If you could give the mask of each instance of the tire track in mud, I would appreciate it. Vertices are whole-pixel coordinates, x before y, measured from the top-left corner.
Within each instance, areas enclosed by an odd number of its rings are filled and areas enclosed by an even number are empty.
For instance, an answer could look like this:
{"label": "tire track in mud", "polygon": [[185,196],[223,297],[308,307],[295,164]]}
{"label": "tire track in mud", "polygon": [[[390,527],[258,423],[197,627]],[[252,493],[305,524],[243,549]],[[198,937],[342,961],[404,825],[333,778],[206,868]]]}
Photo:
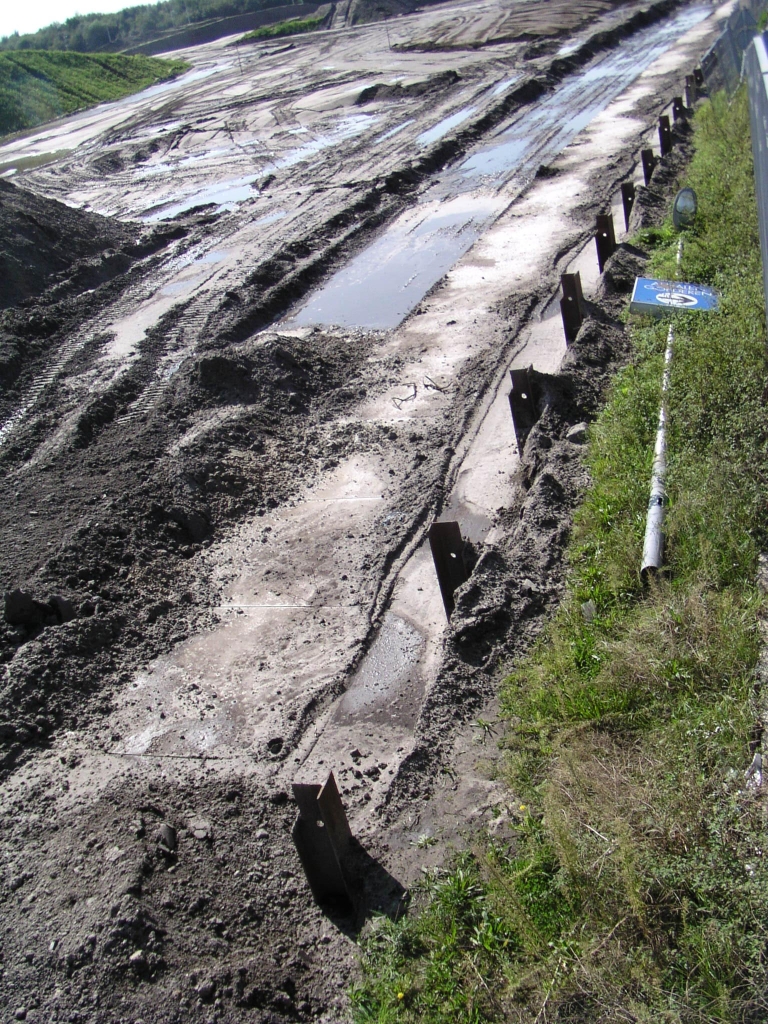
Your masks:
{"label": "tire track in mud", "polygon": [[[552,60],[543,73],[524,79],[468,126],[431,148],[424,156],[363,191],[361,195],[302,240],[292,242],[267,257],[236,289],[237,302],[229,296],[210,312],[223,325],[215,331],[215,341],[205,341],[206,345],[240,341],[285,314],[289,308],[299,303],[341,263],[359,251],[405,207],[416,202],[416,193],[437,173],[460,158],[502,122],[550,92],[571,73],[589,63],[599,52],[612,48],[626,38],[660,20],[681,6],[684,0],[658,0],[648,8],[636,12],[614,28],[593,33],[573,54]],[[42,394],[65,368],[69,358],[61,357],[53,377],[34,382],[27,396],[0,427],[0,447],[4,446],[34,408]],[[149,393],[131,414],[131,419],[146,413],[160,399],[172,374],[148,370],[144,375]],[[129,133],[172,114],[179,99],[171,99],[161,110],[140,115],[136,123],[120,126]],[[130,309],[129,299],[108,316],[114,322]],[[82,347],[87,330],[72,347],[71,356]],[[169,145],[178,142],[174,135]]]}
{"label": "tire track in mud", "polygon": [[[457,161],[503,122],[553,91],[572,73],[587,65],[600,53],[617,46],[621,41],[662,20],[685,5],[685,0],[658,0],[648,8],[636,12],[615,28],[595,33],[571,55],[553,60],[543,73],[527,78],[507,91],[506,95],[479,118],[429,149],[422,157],[389,174],[364,192],[354,203],[299,243],[295,242],[273,254],[243,282],[245,310],[232,310],[231,304],[223,304],[219,312],[229,323],[220,330],[219,337],[225,342],[242,340],[285,314],[335,271],[341,262],[358,252],[401,211],[417,202],[417,193],[438,173]],[[331,237],[351,219],[367,213],[371,214],[363,219],[342,239],[296,270],[291,270],[296,261],[296,250],[313,250],[330,232]]]}
{"label": "tire track in mud", "polygon": [[[15,377],[10,380],[3,397],[5,406],[10,406],[0,427],[0,449],[9,442],[13,433],[47,396],[50,389],[68,377],[68,370],[81,359],[84,351],[96,338],[103,337],[113,322],[129,315],[137,303],[147,299],[156,288],[151,279],[168,259],[167,253],[157,255],[151,250],[167,246],[166,236],[175,248],[185,247],[184,233],[176,229],[162,229],[159,239],[149,238],[127,248],[128,253],[149,248],[150,256],[140,256],[128,272],[75,299],[67,294],[72,288],[68,280],[54,290],[52,299],[41,308],[37,308],[17,336],[28,351],[19,355],[14,369]],[[21,323],[22,311],[8,310],[3,326],[7,335],[14,337],[14,322]],[[47,364],[44,370],[35,374],[34,365],[45,360]],[[42,330],[35,324],[35,318],[42,320]],[[64,297],[58,300],[56,291],[64,291]],[[24,376],[32,376],[30,383],[24,384]],[[49,355],[52,347],[57,350],[54,356]],[[84,368],[75,367],[75,374]]]}
{"label": "tire track in mud", "polygon": [[[433,690],[422,706],[417,729],[418,741],[412,754],[404,761],[383,801],[403,807],[410,799],[430,793],[436,772],[448,753],[456,719],[463,721],[490,696],[491,676],[488,664],[501,654],[519,653],[542,623],[544,609],[558,596],[562,576],[556,561],[564,543],[564,531],[584,473],[558,470],[568,482],[564,493],[551,471],[534,464],[525,470],[524,488],[531,488],[528,502],[522,496],[505,515],[511,538],[506,546],[497,544],[485,549],[469,584],[459,592],[459,611],[449,629],[441,666],[433,674],[444,682]],[[564,364],[564,388],[567,393],[569,379],[590,375],[595,378],[566,400],[560,394],[560,407],[550,412],[546,427],[561,443],[571,420],[594,416],[597,394],[624,357],[622,337],[604,343],[595,337],[596,325],[592,324]],[[535,521],[545,519],[548,504],[554,511],[555,547],[540,560],[528,549],[548,532]],[[620,163],[610,163],[614,175],[608,186],[613,190],[629,169],[625,156]],[[568,263],[567,253],[582,244],[588,231],[581,238],[561,243],[556,259]],[[533,576],[539,596],[516,592],[520,578]],[[599,193],[581,207],[582,214],[601,208]],[[521,624],[520,637],[508,635],[516,612]],[[532,304],[548,305],[552,293],[531,296]],[[556,445],[563,464],[569,460],[569,443]],[[369,634],[365,653],[372,651],[378,637]],[[542,452],[552,446],[548,437],[543,438],[538,449]],[[553,567],[553,579],[547,583],[543,568]],[[515,516],[526,519],[521,529],[514,529]],[[360,733],[347,739],[350,745],[359,745]],[[450,490],[455,474],[447,474],[446,491]],[[536,461],[533,449],[525,454],[529,464]],[[607,336],[617,324],[603,326]],[[390,760],[392,751],[387,750],[383,760]],[[336,746],[340,758],[343,742]],[[453,464],[458,472],[461,457]],[[519,544],[522,554],[513,550]],[[333,744],[326,744],[325,755]]]}
{"label": "tire track in mud", "polygon": [[[107,297],[94,295],[91,304],[99,307],[74,333],[65,328],[50,339],[62,338],[57,355],[22,391],[16,408],[0,427],[0,448],[8,443],[16,430],[23,428],[25,419],[34,414],[39,405],[51,405],[54,399],[53,388],[57,388],[64,408],[95,401],[107,407],[113,398],[116,402],[115,413],[122,405],[136,403],[149,388],[150,392],[132,412],[130,419],[150,410],[163,393],[165,385],[189,352],[216,308],[218,296],[206,291],[191,300],[162,299],[166,288],[174,289],[174,278],[199,262],[205,263],[210,244],[200,247],[199,241],[185,237],[169,257],[151,258],[146,266],[135,266],[111,303]],[[122,345],[119,335],[142,310],[160,305],[155,321]],[[193,338],[176,354],[175,365],[162,367],[168,349],[180,347],[186,331]],[[109,352],[115,346],[128,347],[121,361]],[[96,429],[115,418],[110,415],[100,424],[94,420],[92,427]],[[57,429],[58,444],[65,443],[66,437]],[[55,439],[49,437],[44,445],[47,453]],[[35,463],[27,461],[19,469],[28,469]],[[68,393],[66,397],[61,393],[64,385]]]}

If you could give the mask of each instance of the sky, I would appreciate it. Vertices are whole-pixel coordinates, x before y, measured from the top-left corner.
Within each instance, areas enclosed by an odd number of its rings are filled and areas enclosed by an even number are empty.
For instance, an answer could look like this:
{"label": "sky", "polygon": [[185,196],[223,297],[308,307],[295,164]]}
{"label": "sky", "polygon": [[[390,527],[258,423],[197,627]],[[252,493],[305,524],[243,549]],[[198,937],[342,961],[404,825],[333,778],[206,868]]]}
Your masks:
{"label": "sky", "polygon": [[129,6],[134,6],[144,0],[26,0],[22,3],[17,0],[1,0],[0,5],[0,38],[9,35],[16,31],[23,33],[33,32],[54,22],[62,22],[76,14],[99,13],[112,13]]}

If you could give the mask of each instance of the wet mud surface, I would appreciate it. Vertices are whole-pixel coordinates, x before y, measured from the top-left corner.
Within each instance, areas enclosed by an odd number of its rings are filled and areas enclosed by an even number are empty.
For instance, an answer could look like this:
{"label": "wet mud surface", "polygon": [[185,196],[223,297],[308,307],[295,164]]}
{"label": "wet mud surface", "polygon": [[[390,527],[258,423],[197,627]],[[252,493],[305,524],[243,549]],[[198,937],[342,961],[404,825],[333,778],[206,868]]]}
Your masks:
{"label": "wet mud surface", "polygon": [[[383,25],[235,54],[221,43],[193,50],[187,80],[76,117],[0,147],[0,209],[3,267],[32,266],[25,289],[11,287],[0,320],[0,464],[6,497],[0,508],[0,584],[7,595],[0,630],[0,755],[3,772],[0,997],[3,1019],[70,1021],[344,1020],[357,936],[375,912],[400,913],[421,867],[444,859],[469,822],[505,821],[504,798],[485,770],[471,723],[491,705],[500,664],[524,652],[559,598],[570,515],[586,482],[579,425],[593,417],[610,376],[627,355],[619,313],[643,254],[621,247],[602,277],[583,269],[590,316],[567,352],[551,301],[561,271],[578,264],[593,221],[634,167],[641,143],[716,28],[704,9],[596,4],[564,23],[558,5],[537,8],[536,43],[487,27],[518,15],[490,4],[450,17],[447,4]],[[330,769],[337,779],[356,841],[359,912],[314,904],[291,840],[293,781],[323,782]],[[409,237],[425,211],[438,238],[469,235],[411,294],[402,281],[378,304],[398,311],[385,324],[365,319],[378,301],[366,285],[339,307],[363,311],[346,319],[307,314],[328,286],[391,237]],[[509,142],[528,112],[590,68],[598,87],[558,146],[538,120],[536,158],[488,170],[488,153]],[[435,516],[460,521],[471,571],[447,626],[424,535]],[[533,364],[540,417],[518,453],[506,402],[509,367]],[[685,128],[638,203],[635,219],[657,220],[685,156]],[[611,50],[624,38],[637,56],[637,76]],[[483,210],[464,221],[451,203]]]}

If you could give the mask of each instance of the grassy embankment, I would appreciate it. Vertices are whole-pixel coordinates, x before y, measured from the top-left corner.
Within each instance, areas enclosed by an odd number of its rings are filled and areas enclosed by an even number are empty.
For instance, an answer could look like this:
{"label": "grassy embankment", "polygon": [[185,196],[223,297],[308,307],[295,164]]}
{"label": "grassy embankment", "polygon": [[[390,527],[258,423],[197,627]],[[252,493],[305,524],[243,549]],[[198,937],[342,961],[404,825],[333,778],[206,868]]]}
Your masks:
{"label": "grassy embankment", "polygon": [[0,51],[21,51],[36,50],[93,53],[120,52],[141,44],[159,39],[171,33],[214,20],[256,12],[287,5],[292,0],[160,0],[160,2],[133,5],[112,13],[76,14],[61,21],[56,21],[33,33],[21,34],[15,33],[0,39]]}
{"label": "grassy embankment", "polygon": [[[506,766],[518,837],[510,849],[481,836],[449,871],[424,877],[415,913],[397,924],[380,921],[363,948],[364,981],[352,992],[357,1023],[367,1022],[655,1022],[765,1021],[768,1017],[768,861],[763,798],[744,785],[761,709],[755,683],[761,601],[755,583],[758,554],[768,546],[768,423],[765,320],[746,96],[743,89],[730,108],[723,102],[705,106],[696,117],[697,149],[687,180],[698,191],[701,213],[695,230],[688,232],[681,277],[714,284],[723,291],[721,313],[678,315],[669,407],[668,575],[644,589],[638,579],[667,325],[638,320],[632,325],[634,360],[616,377],[606,407],[591,431],[588,457],[593,481],[576,518],[571,547],[568,595],[537,648],[504,684]],[[653,249],[653,274],[674,276],[677,239],[669,227],[644,233],[641,243]],[[582,606],[591,600],[598,614],[587,622]]]}
{"label": "grassy embankment", "polygon": [[91,54],[31,51],[0,53],[0,135],[27,129],[107,100],[115,100],[178,74],[189,66],[183,61],[113,54]]}
{"label": "grassy embankment", "polygon": [[275,24],[263,26],[243,36],[237,40],[237,44],[254,42],[306,33],[318,29],[325,20],[325,14],[321,17],[300,19],[290,19]]}

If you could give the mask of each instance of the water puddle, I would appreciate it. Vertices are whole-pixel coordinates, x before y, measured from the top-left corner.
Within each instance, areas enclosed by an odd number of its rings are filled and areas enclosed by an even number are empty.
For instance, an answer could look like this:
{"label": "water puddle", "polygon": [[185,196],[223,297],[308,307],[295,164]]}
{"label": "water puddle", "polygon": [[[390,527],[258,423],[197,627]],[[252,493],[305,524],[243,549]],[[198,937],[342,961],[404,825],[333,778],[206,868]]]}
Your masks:
{"label": "water puddle", "polygon": [[596,63],[565,80],[559,88],[528,108],[509,125],[498,130],[493,139],[481,147],[459,166],[459,172],[470,178],[483,178],[486,185],[499,185],[514,177],[529,179],[541,164],[553,159],[602,111],[682,35],[709,15],[709,8],[698,7],[682,12],[668,21],[639,33],[623,44],[622,48],[607,55]]}
{"label": "water puddle", "polygon": [[[303,161],[340,142],[362,134],[379,121],[379,115],[360,114],[347,116],[325,134],[319,135],[283,156],[278,157],[272,161],[269,168],[279,170],[289,168]],[[305,134],[305,130],[296,130],[293,134]]]}
{"label": "water puddle", "polygon": [[254,225],[268,225],[284,218],[287,216],[287,211],[280,209],[272,213],[264,216],[254,221]]}
{"label": "water puddle", "polygon": [[556,56],[565,57],[570,55],[578,50],[581,43],[577,40],[565,44],[561,48],[556,51]]}
{"label": "water puddle", "polygon": [[213,264],[221,262],[225,260],[229,254],[231,250],[214,250],[194,261],[197,264]]}
{"label": "water puddle", "polygon": [[[488,227],[544,164],[551,161],[605,108],[683,35],[710,15],[710,8],[696,7],[681,12],[665,22],[642,31],[586,69],[569,77],[552,93],[524,109],[459,164],[441,173],[440,180],[425,192],[417,206],[401,215],[374,241],[314,294],[293,320],[297,325],[330,324],[376,329],[395,328]],[[466,108],[419,136],[419,141],[438,138],[470,115],[473,108]]]}
{"label": "water puddle", "polygon": [[393,137],[414,122],[415,118],[410,118],[381,135],[376,138],[374,142],[379,143]]}
{"label": "water puddle", "polygon": [[516,138],[499,144],[488,150],[476,153],[466,160],[461,166],[465,174],[474,174],[490,176],[504,173],[507,168],[518,166],[521,162],[529,147],[535,144],[535,140],[526,138]]}
{"label": "water puddle", "polygon": [[235,148],[230,146],[216,148],[200,153],[190,155],[181,159],[178,163],[178,167],[198,166],[202,163],[207,163],[213,161],[218,162],[223,157],[235,152]]}
{"label": "water puddle", "polygon": [[295,318],[297,325],[322,323],[385,329],[396,325],[420,300],[431,287],[471,246],[489,220],[501,212],[504,202],[491,196],[475,197],[468,195],[416,208],[399,217],[389,229],[349,264],[336,273]]}
{"label": "water puddle", "polygon": [[151,222],[166,220],[200,206],[215,205],[220,209],[232,210],[239,204],[256,194],[252,186],[255,181],[251,174],[247,176],[212,184],[203,189],[196,191],[185,199],[175,202],[168,200],[142,215],[142,219]]}
{"label": "water puddle", "polygon": [[418,663],[426,644],[421,634],[401,617],[388,612],[376,637],[357,671],[352,678],[339,708],[343,714],[355,714],[363,709],[376,705],[388,705],[408,685],[411,673]]}
{"label": "water puddle", "polygon": [[160,289],[160,294],[166,296],[177,296],[189,292],[194,286],[195,281],[183,281],[170,284],[165,286]]}
{"label": "water puddle", "polygon": [[61,149],[56,151],[40,153],[22,157],[21,156],[11,161],[0,163],[0,177],[9,177],[14,174],[44,166],[69,155],[71,149]]}
{"label": "water puddle", "polygon": [[500,95],[508,89],[512,85],[519,81],[519,76],[513,76],[498,83],[492,90],[491,95],[495,97]]}
{"label": "water puddle", "polygon": [[463,123],[476,112],[476,107],[466,107],[443,119],[431,128],[417,136],[417,142],[423,146],[430,145],[444,137],[449,131]]}

